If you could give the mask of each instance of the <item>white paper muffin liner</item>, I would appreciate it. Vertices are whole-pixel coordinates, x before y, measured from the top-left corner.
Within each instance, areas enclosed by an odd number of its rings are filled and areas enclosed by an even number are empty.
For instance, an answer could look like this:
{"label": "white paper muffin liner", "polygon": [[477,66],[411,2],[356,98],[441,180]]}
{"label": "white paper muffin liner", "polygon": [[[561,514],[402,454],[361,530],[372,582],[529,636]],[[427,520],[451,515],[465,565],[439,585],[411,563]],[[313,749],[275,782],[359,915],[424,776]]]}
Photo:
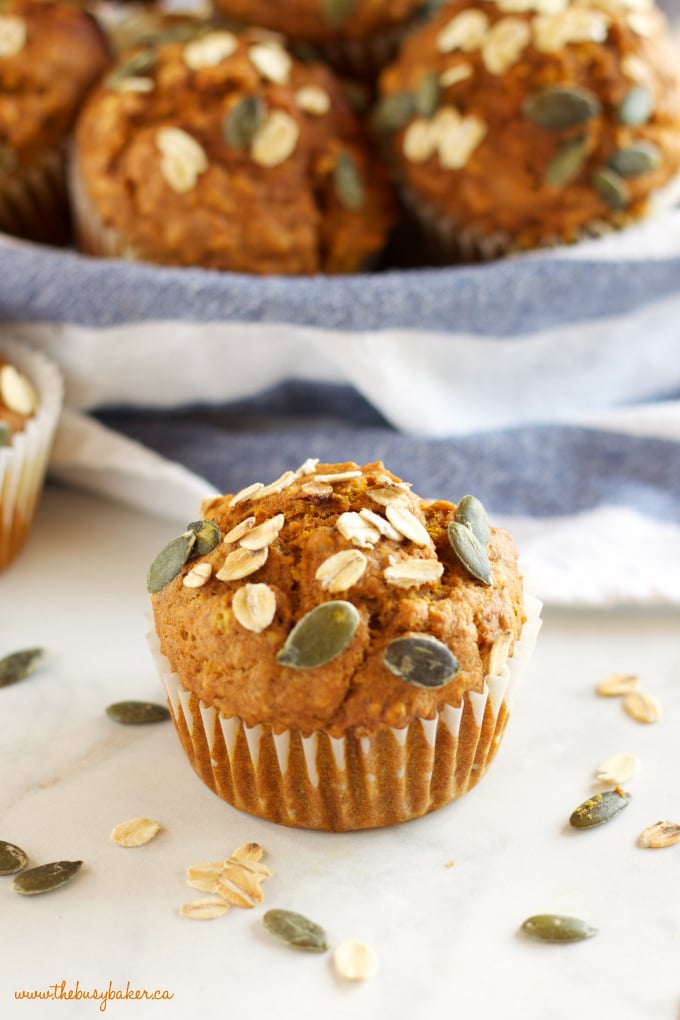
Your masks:
{"label": "white paper muffin liner", "polygon": [[351,730],[339,738],[320,730],[307,735],[291,728],[278,732],[268,723],[250,727],[239,717],[225,717],[185,689],[160,649],[159,639],[152,628],[147,636],[181,743],[195,771],[215,793],[235,807],[268,820],[295,827],[339,831],[386,826],[424,815],[463,795],[479,781],[498,750],[515,694],[534,648],[540,625],[541,601],[531,596],[525,596],[525,622],[510,659],[497,676],[486,676],[483,692],[467,692],[459,706],[447,706],[432,719],[418,718],[402,729],[384,727],[367,737]]}
{"label": "white paper muffin liner", "polygon": [[[441,210],[431,205],[408,186],[400,175],[396,173],[396,186],[403,203],[415,226],[423,235],[426,259],[437,266],[460,262],[486,262],[530,250],[519,246],[513,235],[506,231],[484,231],[474,223],[463,225],[444,216]],[[680,201],[680,175],[677,175],[662,188],[650,193],[643,212],[635,215],[628,214],[625,209],[611,212],[611,218],[595,218],[581,226],[577,237],[570,242],[558,235],[547,234],[532,246],[532,250],[547,249],[606,236],[646,219],[664,214]]]}
{"label": "white paper muffin liner", "polygon": [[8,565],[22,547],[30,531],[42,489],[54,437],[63,402],[63,379],[55,364],[43,354],[16,340],[0,339],[0,355],[13,365],[29,379],[38,396],[38,408],[35,415],[28,420],[23,431],[13,435],[9,446],[0,447],[0,570]]}

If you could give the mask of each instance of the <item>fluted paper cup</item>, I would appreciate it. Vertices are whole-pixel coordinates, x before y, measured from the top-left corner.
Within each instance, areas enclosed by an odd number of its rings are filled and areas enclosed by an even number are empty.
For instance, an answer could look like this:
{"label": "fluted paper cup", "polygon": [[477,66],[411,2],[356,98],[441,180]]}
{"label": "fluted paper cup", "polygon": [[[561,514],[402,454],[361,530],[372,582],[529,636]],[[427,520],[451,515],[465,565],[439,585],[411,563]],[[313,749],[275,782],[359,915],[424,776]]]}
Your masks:
{"label": "fluted paper cup", "polygon": [[532,652],[540,626],[541,603],[531,596],[525,599],[526,620],[510,659],[496,675],[486,677],[482,692],[467,692],[459,706],[447,706],[432,719],[418,718],[402,729],[385,726],[367,737],[351,729],[338,738],[322,730],[306,734],[294,729],[279,730],[268,723],[250,727],[239,717],[226,717],[185,689],[160,649],[156,633],[151,629],[147,638],[163,683],[179,739],[195,771],[211,790],[234,807],[268,820],[295,827],[334,831],[381,827],[419,817],[458,798],[478,783],[496,754],[507,723],[513,699]]}
{"label": "fluted paper cup", "polygon": [[63,400],[63,379],[56,365],[43,354],[29,347],[23,342],[1,339],[0,344],[0,355],[25,375],[34,387],[39,398],[36,414],[28,420],[23,431],[12,436],[11,445],[0,447],[0,570],[12,561],[24,544],[30,532],[42,489]]}

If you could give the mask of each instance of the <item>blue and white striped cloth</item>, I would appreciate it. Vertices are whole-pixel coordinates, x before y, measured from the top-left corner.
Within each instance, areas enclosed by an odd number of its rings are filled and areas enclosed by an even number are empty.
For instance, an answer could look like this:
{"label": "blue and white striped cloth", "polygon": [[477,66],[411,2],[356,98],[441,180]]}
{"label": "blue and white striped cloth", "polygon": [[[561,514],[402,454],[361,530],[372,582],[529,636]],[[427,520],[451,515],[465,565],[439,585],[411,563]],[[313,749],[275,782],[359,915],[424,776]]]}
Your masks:
{"label": "blue and white striped cloth", "polygon": [[486,265],[326,279],[260,278],[101,261],[6,240],[0,246],[0,314],[6,330],[46,350],[67,376],[67,405],[52,464],[53,476],[183,522],[194,518],[199,500],[214,488],[231,492],[255,480],[266,482],[312,455],[325,460],[383,461],[423,495],[457,499],[471,491],[485,501],[494,522],[512,529],[536,592],[545,602],[562,605],[680,605],[680,211],[604,239]]}

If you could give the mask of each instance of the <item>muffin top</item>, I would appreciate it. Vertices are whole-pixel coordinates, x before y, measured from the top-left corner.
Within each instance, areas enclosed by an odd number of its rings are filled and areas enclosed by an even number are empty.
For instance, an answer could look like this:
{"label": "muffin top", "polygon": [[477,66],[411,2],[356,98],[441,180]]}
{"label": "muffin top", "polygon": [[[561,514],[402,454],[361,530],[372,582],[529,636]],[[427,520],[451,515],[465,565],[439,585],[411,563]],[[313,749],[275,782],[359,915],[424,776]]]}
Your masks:
{"label": "muffin top", "polygon": [[10,445],[12,441],[12,436],[23,431],[28,421],[35,416],[38,406],[38,398],[34,388],[26,376],[11,363],[0,355],[0,447]]}
{"label": "muffin top", "polygon": [[322,728],[339,737],[351,727],[366,735],[383,726],[403,728],[416,717],[432,718],[446,705],[459,705],[465,691],[483,691],[486,675],[501,671],[523,624],[523,591],[513,539],[504,531],[489,527],[483,505],[469,495],[457,503],[423,500],[379,462],[360,467],[353,463],[323,464],[311,460],[268,485],[255,484],[234,495],[219,497],[200,507],[205,520],[195,522],[160,553],[149,571],[148,583],[160,647],[185,688],[228,717],[239,716],[250,726],[268,722],[276,732],[292,727],[306,734]]}
{"label": "muffin top", "polygon": [[267,0],[214,0],[214,8],[225,16],[237,19],[245,23],[258,25],[281,32],[292,38],[317,43],[322,43],[338,39],[361,39],[403,24],[424,5],[424,0],[281,0],[277,4]]}
{"label": "muffin top", "polygon": [[647,0],[452,0],[429,22],[408,36],[396,60],[382,73],[376,121],[401,184],[408,193],[455,227],[471,226],[482,236],[497,234],[513,248],[578,239],[585,228],[603,223],[619,227],[648,211],[650,196],[666,186],[680,171],[680,77],[677,57],[664,16]]}
{"label": "muffin top", "polygon": [[72,127],[79,107],[92,84],[104,71],[110,59],[103,34],[91,16],[75,7],[36,0],[5,0],[0,11],[0,174],[7,177],[16,166],[30,164],[47,150],[58,148]]}
{"label": "muffin top", "polygon": [[86,103],[76,130],[75,178],[105,230],[112,229],[126,240],[131,256],[151,262],[265,274],[341,273],[362,270],[383,247],[394,216],[393,200],[384,169],[377,164],[367,136],[345,98],[341,82],[322,64],[305,64],[290,57],[278,36],[251,29],[239,34],[219,28],[191,39],[146,46],[128,53]]}

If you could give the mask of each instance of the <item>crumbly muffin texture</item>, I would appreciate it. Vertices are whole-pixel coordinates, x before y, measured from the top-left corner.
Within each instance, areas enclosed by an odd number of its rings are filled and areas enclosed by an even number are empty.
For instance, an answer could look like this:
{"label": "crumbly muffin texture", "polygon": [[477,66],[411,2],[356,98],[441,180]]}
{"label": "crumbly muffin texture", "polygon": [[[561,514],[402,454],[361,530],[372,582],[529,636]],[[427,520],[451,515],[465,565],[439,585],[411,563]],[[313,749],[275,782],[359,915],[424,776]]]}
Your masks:
{"label": "crumbly muffin texture", "polygon": [[[396,213],[386,170],[376,163],[368,134],[350,109],[340,81],[324,65],[294,60],[276,35],[253,29],[236,34],[226,29],[203,30],[196,36],[129,51],[91,98],[79,120],[74,149],[75,207],[80,246],[94,254],[118,253],[149,262],[263,274],[343,273],[364,270],[382,249]],[[103,251],[99,242],[109,230],[119,241],[120,252]]]}
{"label": "crumbly muffin texture", "polygon": [[465,240],[496,239],[499,252],[578,240],[583,236],[623,226],[650,211],[650,200],[661,194],[680,172],[680,75],[678,59],[665,18],[651,0],[454,0],[406,39],[396,60],[382,73],[376,124],[386,140],[386,152],[408,202],[423,219],[448,225]]}
{"label": "crumbly muffin texture", "polygon": [[[311,460],[269,485],[253,485],[233,496],[218,497],[201,508],[204,520],[190,525],[184,537],[185,547],[168,571],[168,546],[150,569],[149,579],[156,630],[162,651],[184,687],[225,717],[236,716],[250,726],[268,722],[275,733],[290,728],[306,734],[321,729],[333,736],[372,734],[384,727],[404,728],[417,717],[432,719],[447,705],[459,705],[466,691],[482,692],[487,674],[501,670],[524,624],[523,587],[513,540],[505,531],[484,526],[484,509],[470,496],[458,503],[423,500],[379,462],[360,467],[353,463],[321,464]],[[482,521],[481,527],[461,511],[470,502]],[[449,535],[462,529],[462,546]]]}

